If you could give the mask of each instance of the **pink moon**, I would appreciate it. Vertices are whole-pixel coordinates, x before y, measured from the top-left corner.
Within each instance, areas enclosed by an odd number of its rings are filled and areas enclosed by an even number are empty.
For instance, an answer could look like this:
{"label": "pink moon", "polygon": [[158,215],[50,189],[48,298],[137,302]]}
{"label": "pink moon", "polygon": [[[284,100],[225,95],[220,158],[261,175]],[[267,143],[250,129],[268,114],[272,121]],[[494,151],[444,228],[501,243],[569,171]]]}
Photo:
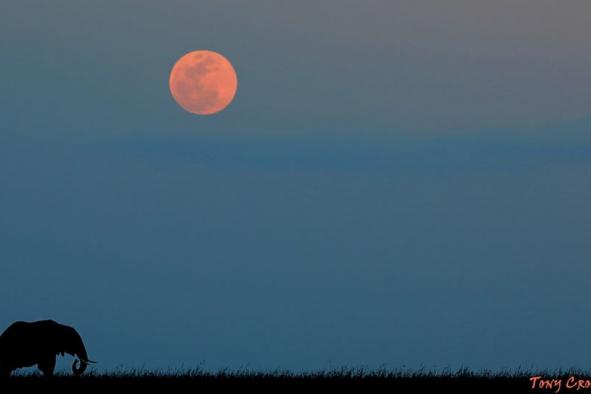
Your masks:
{"label": "pink moon", "polygon": [[172,97],[182,108],[191,113],[201,115],[209,115],[217,113],[225,109],[233,100],[237,90],[238,80],[235,70],[230,61],[219,53],[207,50],[200,50],[186,53],[175,64],[170,73],[169,86]]}

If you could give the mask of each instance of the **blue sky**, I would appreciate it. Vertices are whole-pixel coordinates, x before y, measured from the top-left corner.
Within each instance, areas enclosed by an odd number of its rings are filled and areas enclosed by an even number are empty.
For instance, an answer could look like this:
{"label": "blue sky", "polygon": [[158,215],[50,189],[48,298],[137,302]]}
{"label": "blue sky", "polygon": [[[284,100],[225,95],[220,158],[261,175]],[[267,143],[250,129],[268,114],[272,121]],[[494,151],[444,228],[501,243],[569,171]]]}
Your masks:
{"label": "blue sky", "polygon": [[[4,2],[0,8],[2,126],[0,136],[0,265],[0,326],[19,320],[50,318],[78,327],[100,368],[133,367],[277,368],[308,369],[348,366],[425,368],[585,367],[591,322],[586,309],[590,224],[591,55],[588,49],[591,4],[585,1],[373,1],[363,2],[325,0],[320,2],[114,2],[87,4],[75,2]],[[240,82],[236,99],[226,111],[211,117],[191,116],[176,105],[168,93],[168,73],[177,58],[194,49],[218,50],[233,62]]]}

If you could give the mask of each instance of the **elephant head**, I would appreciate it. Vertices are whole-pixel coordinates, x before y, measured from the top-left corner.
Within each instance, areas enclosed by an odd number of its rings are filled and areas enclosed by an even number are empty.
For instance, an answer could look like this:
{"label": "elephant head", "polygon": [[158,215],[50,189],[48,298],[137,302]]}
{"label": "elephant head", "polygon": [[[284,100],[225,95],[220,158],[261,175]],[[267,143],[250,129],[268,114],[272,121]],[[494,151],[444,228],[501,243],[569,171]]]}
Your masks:
{"label": "elephant head", "polygon": [[57,347],[56,352],[62,354],[67,353],[77,358],[72,365],[72,370],[75,375],[81,375],[86,369],[89,363],[96,363],[88,359],[87,351],[81,338],[77,331],[73,328],[65,325],[60,325],[55,343]]}

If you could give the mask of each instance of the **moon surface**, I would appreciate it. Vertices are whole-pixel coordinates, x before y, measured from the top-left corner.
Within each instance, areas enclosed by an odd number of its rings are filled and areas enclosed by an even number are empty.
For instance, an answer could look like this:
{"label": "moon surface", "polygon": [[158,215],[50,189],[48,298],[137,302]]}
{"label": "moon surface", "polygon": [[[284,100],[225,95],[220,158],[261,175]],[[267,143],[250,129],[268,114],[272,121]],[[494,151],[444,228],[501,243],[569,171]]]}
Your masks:
{"label": "moon surface", "polygon": [[236,93],[238,82],[236,72],[230,61],[219,53],[207,50],[200,50],[187,53],[176,62],[170,73],[169,87],[174,100],[184,109],[189,112],[200,115],[209,115],[217,113],[225,109],[232,101]]}

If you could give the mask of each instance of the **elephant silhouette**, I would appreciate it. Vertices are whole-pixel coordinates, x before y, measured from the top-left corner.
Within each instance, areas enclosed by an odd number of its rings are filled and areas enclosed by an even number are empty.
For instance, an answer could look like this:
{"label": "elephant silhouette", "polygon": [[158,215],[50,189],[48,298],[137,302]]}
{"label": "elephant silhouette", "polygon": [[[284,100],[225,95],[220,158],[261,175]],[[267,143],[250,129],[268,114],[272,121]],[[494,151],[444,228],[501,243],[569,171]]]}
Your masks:
{"label": "elephant silhouette", "polygon": [[80,375],[85,371],[89,363],[96,363],[89,360],[85,346],[78,332],[72,327],[60,324],[52,320],[42,320],[44,321],[28,322],[19,321],[10,325],[0,336],[0,377],[8,377],[15,369],[37,365],[38,369],[46,376],[52,376],[55,368],[56,360],[56,355],[69,354],[77,358],[72,365],[72,370],[75,375]]}

